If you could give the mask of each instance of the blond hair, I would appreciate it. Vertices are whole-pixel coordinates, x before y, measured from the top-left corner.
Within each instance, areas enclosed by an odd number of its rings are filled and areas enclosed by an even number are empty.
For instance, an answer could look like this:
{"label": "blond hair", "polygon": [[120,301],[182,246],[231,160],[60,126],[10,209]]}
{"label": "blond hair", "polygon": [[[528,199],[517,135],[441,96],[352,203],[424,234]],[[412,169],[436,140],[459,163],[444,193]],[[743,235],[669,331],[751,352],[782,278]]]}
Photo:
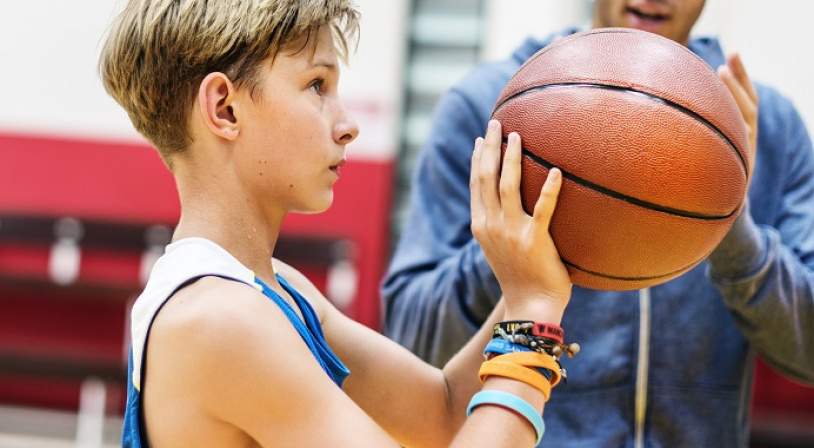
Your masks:
{"label": "blond hair", "polygon": [[105,89],[127,112],[135,128],[155,145],[164,159],[169,163],[169,156],[186,148],[192,140],[187,125],[188,115],[200,83],[207,74],[215,71],[225,73],[236,86],[254,90],[257,86],[258,67],[262,61],[275,56],[288,44],[304,39],[306,43],[322,26],[331,26],[339,56],[347,57],[349,43],[357,38],[359,13],[350,0],[130,0],[112,27],[100,56],[99,69]]}

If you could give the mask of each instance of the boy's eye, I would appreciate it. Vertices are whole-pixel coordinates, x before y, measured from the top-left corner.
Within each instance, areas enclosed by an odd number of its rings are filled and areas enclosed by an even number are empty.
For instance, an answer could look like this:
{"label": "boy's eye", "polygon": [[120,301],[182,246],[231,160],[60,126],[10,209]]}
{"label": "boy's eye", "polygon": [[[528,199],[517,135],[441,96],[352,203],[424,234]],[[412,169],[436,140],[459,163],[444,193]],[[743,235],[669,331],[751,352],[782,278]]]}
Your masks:
{"label": "boy's eye", "polygon": [[310,87],[312,89],[318,94],[322,94],[325,81],[323,79],[319,78],[311,82]]}

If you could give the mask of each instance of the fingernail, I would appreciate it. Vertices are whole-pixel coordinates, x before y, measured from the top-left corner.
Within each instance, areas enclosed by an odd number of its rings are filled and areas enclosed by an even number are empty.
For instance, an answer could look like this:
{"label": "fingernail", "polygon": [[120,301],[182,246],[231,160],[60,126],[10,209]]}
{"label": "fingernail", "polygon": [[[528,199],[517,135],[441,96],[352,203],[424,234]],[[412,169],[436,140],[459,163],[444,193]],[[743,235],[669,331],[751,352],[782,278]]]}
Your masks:
{"label": "fingernail", "polygon": [[497,120],[490,120],[488,127],[490,128],[488,129],[493,131],[498,129],[497,128],[499,124]]}
{"label": "fingernail", "polygon": [[556,181],[557,180],[560,178],[561,174],[560,170],[556,168],[552,168],[549,175],[550,175],[551,179]]}

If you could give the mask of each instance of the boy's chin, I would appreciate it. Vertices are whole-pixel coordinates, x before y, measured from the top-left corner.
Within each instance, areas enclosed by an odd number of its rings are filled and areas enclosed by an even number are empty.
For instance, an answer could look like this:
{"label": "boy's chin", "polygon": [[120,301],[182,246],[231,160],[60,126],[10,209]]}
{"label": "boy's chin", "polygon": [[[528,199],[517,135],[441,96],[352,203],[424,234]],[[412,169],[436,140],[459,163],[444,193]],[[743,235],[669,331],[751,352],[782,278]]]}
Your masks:
{"label": "boy's chin", "polygon": [[292,211],[292,212],[300,214],[317,214],[325,212],[331,207],[334,198],[333,191],[331,191],[326,194],[314,199]]}

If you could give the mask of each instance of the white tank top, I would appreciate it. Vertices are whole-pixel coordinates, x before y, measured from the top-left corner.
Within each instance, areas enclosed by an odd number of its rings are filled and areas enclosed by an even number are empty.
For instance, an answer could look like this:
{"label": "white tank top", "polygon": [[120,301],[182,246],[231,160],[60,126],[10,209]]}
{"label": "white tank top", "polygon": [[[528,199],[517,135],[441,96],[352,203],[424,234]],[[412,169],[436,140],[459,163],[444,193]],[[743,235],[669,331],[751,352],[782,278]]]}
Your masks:
{"label": "white tank top", "polygon": [[207,239],[194,237],[182,239],[167,246],[164,253],[153,266],[147,285],[136,301],[132,309],[130,322],[132,351],[132,382],[137,391],[141,389],[141,367],[148,331],[155,316],[167,299],[188,282],[203,276],[217,276],[232,279],[249,285],[262,292],[262,287],[255,282],[255,274],[219,245]]}

